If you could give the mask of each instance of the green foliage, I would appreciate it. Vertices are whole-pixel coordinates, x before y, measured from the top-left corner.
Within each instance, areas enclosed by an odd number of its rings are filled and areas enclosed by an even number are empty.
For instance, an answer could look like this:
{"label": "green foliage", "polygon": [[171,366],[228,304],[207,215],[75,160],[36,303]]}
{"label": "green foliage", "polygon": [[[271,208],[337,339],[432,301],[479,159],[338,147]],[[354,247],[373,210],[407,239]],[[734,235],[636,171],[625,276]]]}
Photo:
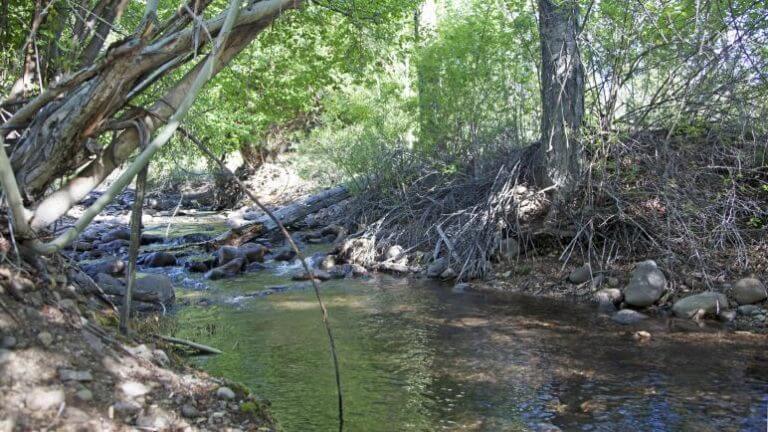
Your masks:
{"label": "green foliage", "polygon": [[412,133],[414,125],[411,101],[402,97],[402,90],[395,84],[390,82],[376,90],[351,85],[326,97],[323,101],[324,111],[320,121],[321,126],[313,130],[303,144],[303,152],[311,156],[317,162],[309,168],[335,180],[353,180],[373,175],[379,182],[390,184],[408,180],[404,177],[405,166],[413,161],[405,157],[413,138]]}
{"label": "green foliage", "polygon": [[421,51],[418,58],[421,115],[422,115],[419,146],[427,154],[437,153],[454,158],[479,158],[487,144],[503,134],[517,146],[536,138],[539,106],[536,66],[538,42],[535,17],[524,11],[525,2],[510,2],[506,3],[473,1],[466,10],[457,9],[449,12],[440,22],[433,38]]}

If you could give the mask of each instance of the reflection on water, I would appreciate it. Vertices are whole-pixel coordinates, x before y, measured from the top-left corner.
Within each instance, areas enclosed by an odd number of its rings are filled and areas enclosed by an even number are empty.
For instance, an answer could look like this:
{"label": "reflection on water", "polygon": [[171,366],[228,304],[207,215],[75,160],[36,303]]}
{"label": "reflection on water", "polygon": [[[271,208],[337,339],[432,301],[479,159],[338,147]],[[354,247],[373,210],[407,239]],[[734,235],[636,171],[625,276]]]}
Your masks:
{"label": "reflection on water", "polygon": [[[423,281],[406,281],[383,276],[368,280],[331,281],[321,285],[329,310],[340,356],[348,431],[529,430],[544,421],[566,430],[604,431],[627,430],[731,431],[765,430],[768,405],[768,356],[765,339],[702,334],[668,333],[661,321],[642,324],[655,336],[649,343],[638,343],[624,329],[597,315],[593,308],[524,297],[501,297],[475,293],[455,294],[448,288]],[[223,349],[225,354],[197,359],[205,369],[246,384],[257,394],[272,400],[272,410],[285,431],[335,430],[336,424],[335,388],[329,350],[311,288],[291,289],[267,296],[247,297],[268,285],[289,283],[277,273],[267,271],[222,283],[203,293],[215,306],[185,308],[179,311],[180,335]]]}

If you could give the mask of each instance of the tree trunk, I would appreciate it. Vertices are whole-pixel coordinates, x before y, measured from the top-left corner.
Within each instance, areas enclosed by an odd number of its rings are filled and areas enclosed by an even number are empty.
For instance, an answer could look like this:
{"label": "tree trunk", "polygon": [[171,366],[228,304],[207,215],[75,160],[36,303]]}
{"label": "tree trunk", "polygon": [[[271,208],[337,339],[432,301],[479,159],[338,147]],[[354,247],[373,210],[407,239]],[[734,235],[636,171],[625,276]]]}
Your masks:
{"label": "tree trunk", "polygon": [[[104,125],[115,120],[109,117],[121,110],[129,99],[130,92],[157,70],[187,55],[195,42],[192,29],[184,29],[147,45],[134,39],[128,39],[112,45],[104,58],[98,61],[97,75],[76,86],[64,97],[49,103],[37,113],[30,125],[25,138],[14,147],[11,160],[19,183],[37,203],[34,217],[30,222],[33,229],[39,229],[57,220],[73,205],[82,199],[131,155],[138,146],[139,136],[135,127],[129,127],[120,132],[116,138],[83,167],[78,166],[87,160],[88,153],[82,143],[87,139],[104,132]],[[301,2],[286,0],[253,2],[253,7],[246,7],[214,67],[214,74],[220,70],[278,16],[286,10],[299,6]],[[204,60],[192,69],[156,103],[131,117],[144,125],[150,134],[162,125],[185,95],[203,65]],[[79,172],[61,189],[40,200],[41,196],[57,177],[73,172],[76,168]],[[213,19],[206,22],[210,34],[216,36],[221,27],[222,20]],[[171,71],[183,61],[164,72]]]}
{"label": "tree trunk", "polygon": [[559,197],[567,197],[572,193],[578,182],[583,169],[582,150],[579,133],[584,111],[584,73],[577,42],[579,33],[578,4],[575,0],[538,0],[542,63],[541,72],[542,117],[541,122],[541,142],[536,170],[536,180],[540,187],[556,186]]}

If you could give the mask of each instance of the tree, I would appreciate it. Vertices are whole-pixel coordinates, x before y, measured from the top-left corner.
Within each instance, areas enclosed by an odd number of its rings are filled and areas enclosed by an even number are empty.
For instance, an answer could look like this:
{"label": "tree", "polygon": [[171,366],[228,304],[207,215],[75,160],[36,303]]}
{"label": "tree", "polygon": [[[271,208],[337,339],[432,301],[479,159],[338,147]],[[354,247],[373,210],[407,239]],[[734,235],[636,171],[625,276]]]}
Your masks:
{"label": "tree", "polygon": [[541,130],[541,143],[538,153],[536,172],[536,181],[542,187],[555,186],[559,196],[566,197],[571,193],[578,182],[583,169],[582,154],[582,145],[579,134],[584,114],[584,71],[577,41],[580,31],[578,2],[574,0],[538,0],[541,55],[541,95],[542,107]]}
{"label": "tree", "polygon": [[[50,252],[63,246],[83,228],[135,174],[171,137],[163,127],[171,120],[179,121],[204,84],[223,69],[280,15],[305,4],[303,0],[256,0],[238,1],[228,8],[213,0],[188,0],[174,11],[175,1],[147,0],[143,13],[122,0],[101,0],[80,2],[85,14],[55,8],[56,0],[38,0],[30,20],[32,24],[21,50],[24,58],[14,96],[0,103],[3,110],[12,114],[0,127],[0,141],[9,145],[10,155],[2,152],[3,189],[13,205],[16,234],[23,239],[35,239],[39,231],[54,222],[81,200],[153,137],[158,146],[148,145],[101,199],[90,208],[72,230],[44,248],[38,241],[36,249]],[[329,2],[316,5],[361,20],[388,20],[410,6],[407,2],[380,0],[358,7]],[[227,38],[221,39],[230,10],[235,18]],[[47,65],[63,65],[53,73],[44,74]],[[57,191],[52,187],[62,178],[68,179]],[[213,59],[215,39],[223,40]],[[135,17],[134,21],[118,22],[123,15]],[[106,46],[117,34],[123,38]],[[46,58],[45,53],[54,53],[58,58]],[[29,54],[34,52],[33,62],[28,61]],[[59,41],[72,41],[68,47]]]}

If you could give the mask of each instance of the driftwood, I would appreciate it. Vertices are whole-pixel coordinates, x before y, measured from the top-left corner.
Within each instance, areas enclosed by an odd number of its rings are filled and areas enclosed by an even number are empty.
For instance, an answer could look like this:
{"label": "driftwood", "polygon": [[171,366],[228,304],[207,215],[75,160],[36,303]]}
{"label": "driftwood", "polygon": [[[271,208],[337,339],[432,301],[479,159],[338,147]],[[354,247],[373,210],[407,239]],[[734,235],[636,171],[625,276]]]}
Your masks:
{"label": "driftwood", "polygon": [[195,349],[200,352],[208,354],[222,354],[223,352],[216,348],[183,339],[155,334],[154,336],[160,339],[170,343],[186,346]]}
{"label": "driftwood", "polygon": [[[303,198],[274,212],[275,217],[284,225],[292,225],[309,215],[339,202],[349,197],[349,191],[343,185],[321,191],[320,193]],[[222,246],[226,245],[237,246],[247,242],[255,238],[278,230],[278,225],[267,215],[263,215],[234,228],[213,240],[215,246]]]}

